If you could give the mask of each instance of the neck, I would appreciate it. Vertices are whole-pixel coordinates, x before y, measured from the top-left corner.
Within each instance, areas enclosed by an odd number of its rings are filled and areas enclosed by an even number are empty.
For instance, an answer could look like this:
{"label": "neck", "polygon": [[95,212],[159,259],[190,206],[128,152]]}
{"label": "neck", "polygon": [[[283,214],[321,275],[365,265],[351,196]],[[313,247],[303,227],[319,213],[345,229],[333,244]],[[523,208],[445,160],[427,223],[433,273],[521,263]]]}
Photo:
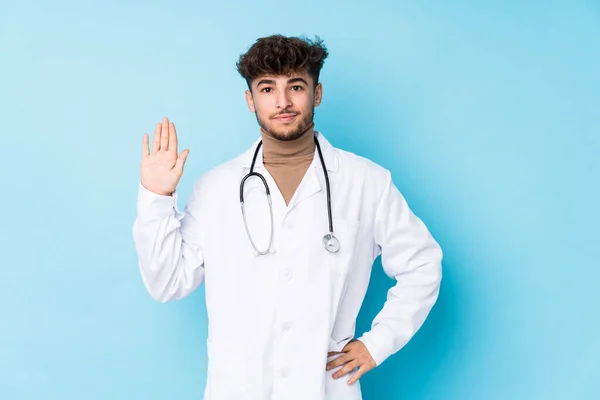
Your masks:
{"label": "neck", "polygon": [[288,141],[276,139],[268,133],[261,129],[261,135],[263,143],[263,158],[267,160],[289,159],[290,158],[306,156],[314,153],[315,149],[314,136],[314,123],[312,123],[302,134],[299,138]]}

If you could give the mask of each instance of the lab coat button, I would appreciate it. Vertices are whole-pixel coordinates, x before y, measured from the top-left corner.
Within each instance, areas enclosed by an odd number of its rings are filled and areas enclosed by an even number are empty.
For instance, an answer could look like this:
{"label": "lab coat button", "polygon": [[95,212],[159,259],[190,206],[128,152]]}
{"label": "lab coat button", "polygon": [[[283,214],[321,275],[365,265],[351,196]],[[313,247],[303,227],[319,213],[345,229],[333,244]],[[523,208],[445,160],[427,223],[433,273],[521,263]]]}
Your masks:
{"label": "lab coat button", "polygon": [[291,324],[289,323],[283,323],[281,327],[281,330],[285,332],[289,331],[291,328]]}
{"label": "lab coat button", "polygon": [[293,275],[291,270],[290,269],[286,269],[284,273],[284,277],[288,280],[291,280]]}
{"label": "lab coat button", "polygon": [[292,222],[288,222],[286,223],[286,227],[288,230],[292,230],[294,228],[294,224]]}
{"label": "lab coat button", "polygon": [[289,376],[289,372],[287,370],[283,370],[280,372],[280,376],[283,378],[288,378]]}

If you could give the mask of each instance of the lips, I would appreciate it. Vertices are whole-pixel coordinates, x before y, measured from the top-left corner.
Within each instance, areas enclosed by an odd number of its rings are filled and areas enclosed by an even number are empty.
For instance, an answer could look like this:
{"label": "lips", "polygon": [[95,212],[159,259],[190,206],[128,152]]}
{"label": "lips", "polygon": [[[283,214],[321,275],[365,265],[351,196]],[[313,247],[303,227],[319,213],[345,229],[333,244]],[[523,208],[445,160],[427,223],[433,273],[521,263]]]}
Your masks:
{"label": "lips", "polygon": [[277,116],[276,115],[275,119],[282,122],[288,122],[293,120],[297,115],[298,114],[281,114]]}

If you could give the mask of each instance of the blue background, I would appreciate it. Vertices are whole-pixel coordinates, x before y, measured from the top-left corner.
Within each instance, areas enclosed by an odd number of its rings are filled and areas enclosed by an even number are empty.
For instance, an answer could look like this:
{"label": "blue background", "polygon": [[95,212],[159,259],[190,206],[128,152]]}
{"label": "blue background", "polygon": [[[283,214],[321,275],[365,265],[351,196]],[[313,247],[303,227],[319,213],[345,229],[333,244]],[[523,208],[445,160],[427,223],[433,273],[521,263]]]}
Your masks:
{"label": "blue background", "polygon": [[[322,36],[331,53],[323,68],[324,102],[317,110],[316,125],[336,146],[361,154],[390,169],[414,211],[425,221],[445,251],[444,278],[439,301],[423,327],[408,346],[362,379],[365,400],[418,399],[600,399],[599,181],[600,165],[600,5],[598,1],[494,1],[358,2],[310,1],[291,3],[261,1],[179,2],[155,1],[53,2],[4,0],[0,4],[0,114],[1,120],[0,195],[0,400],[61,399],[199,399],[204,388],[206,321],[203,287],[184,300],[163,305],[153,301],[142,286],[132,241],[142,136],[166,115],[177,124],[181,147],[191,150],[180,186],[182,207],[198,175],[246,149],[258,136],[255,117],[247,110],[244,98],[245,83],[235,70],[235,60],[260,36],[272,34]],[[382,304],[390,281],[377,261],[357,330],[364,331]]]}

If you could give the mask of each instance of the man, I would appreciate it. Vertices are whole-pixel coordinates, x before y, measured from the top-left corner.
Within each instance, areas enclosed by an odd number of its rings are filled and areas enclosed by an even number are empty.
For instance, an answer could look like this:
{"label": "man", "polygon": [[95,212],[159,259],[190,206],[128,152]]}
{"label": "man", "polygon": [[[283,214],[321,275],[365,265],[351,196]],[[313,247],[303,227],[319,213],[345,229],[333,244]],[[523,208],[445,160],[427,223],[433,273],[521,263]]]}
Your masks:
{"label": "man", "polygon": [[[358,379],[404,346],[419,329],[437,299],[441,277],[442,251],[420,219],[413,214],[391,179],[390,172],[363,157],[335,148],[313,127],[314,108],[321,104],[323,89],[318,77],[327,53],[322,41],[276,35],[259,39],[237,63],[238,70],[247,82],[246,100],[250,111],[256,114],[261,136],[245,153],[210,170],[197,179],[183,213],[177,209],[177,187],[189,150],[179,153],[175,125],[165,118],[155,128],[151,153],[148,134],[144,134],[137,217],[134,223],[134,237],[142,279],[148,291],[157,301],[166,302],[187,296],[204,281],[208,314],[208,371],[205,400],[247,399],[324,400],[362,399]],[[372,264],[380,254],[385,272],[397,281],[369,331],[355,339],[355,322],[368,286]]]}

